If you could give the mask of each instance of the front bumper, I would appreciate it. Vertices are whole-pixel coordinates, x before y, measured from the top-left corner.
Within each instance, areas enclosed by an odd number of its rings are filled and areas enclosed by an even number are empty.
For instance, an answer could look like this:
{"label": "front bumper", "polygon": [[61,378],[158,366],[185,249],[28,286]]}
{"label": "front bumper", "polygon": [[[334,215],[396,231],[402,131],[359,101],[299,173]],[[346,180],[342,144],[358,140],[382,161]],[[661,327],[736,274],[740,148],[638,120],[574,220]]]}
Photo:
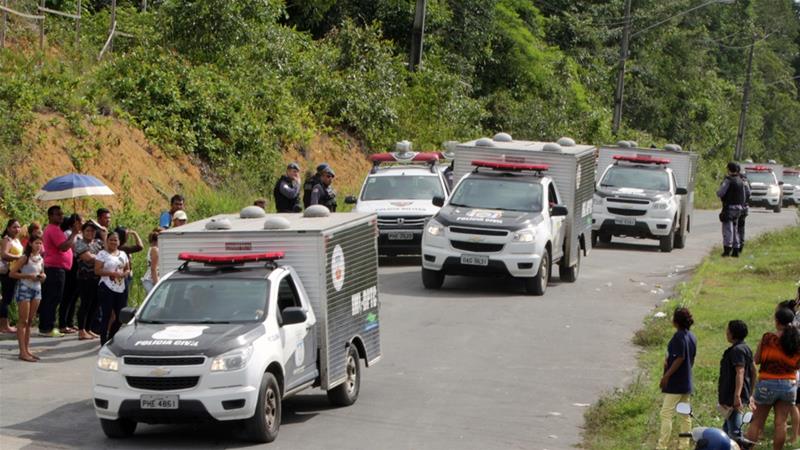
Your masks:
{"label": "front bumper", "polygon": [[[673,221],[672,217],[651,217],[647,215],[639,216],[619,216],[603,211],[596,211],[593,213],[592,226],[592,230],[599,232],[609,233],[615,236],[621,236],[638,237],[652,239],[657,239],[663,236],[667,236],[673,228]],[[623,222],[629,222],[632,220],[633,224]]]}
{"label": "front bumper", "polygon": [[762,207],[773,207],[778,206],[781,201],[780,196],[765,196],[751,195],[750,201],[748,203],[749,206]]}
{"label": "front bumper", "polygon": [[[517,243],[502,243],[502,250],[495,252],[477,252],[461,250],[453,247],[449,239],[459,239],[451,234],[448,239],[440,237],[436,238],[426,238],[422,247],[422,264],[423,268],[436,271],[441,271],[447,275],[488,276],[509,276],[521,278],[534,277],[538,272],[541,260],[542,249],[538,249],[536,243],[521,244]],[[477,265],[462,264],[461,255],[480,255],[488,258],[488,266]],[[495,240],[496,245],[501,245],[500,240]]]}
{"label": "front bumper", "polygon": [[[386,255],[408,254],[415,255],[420,254],[422,238],[422,229],[416,229],[412,230],[393,229],[389,230],[379,230],[378,244],[379,254]],[[406,237],[409,233],[413,239],[397,239],[397,237]]]}

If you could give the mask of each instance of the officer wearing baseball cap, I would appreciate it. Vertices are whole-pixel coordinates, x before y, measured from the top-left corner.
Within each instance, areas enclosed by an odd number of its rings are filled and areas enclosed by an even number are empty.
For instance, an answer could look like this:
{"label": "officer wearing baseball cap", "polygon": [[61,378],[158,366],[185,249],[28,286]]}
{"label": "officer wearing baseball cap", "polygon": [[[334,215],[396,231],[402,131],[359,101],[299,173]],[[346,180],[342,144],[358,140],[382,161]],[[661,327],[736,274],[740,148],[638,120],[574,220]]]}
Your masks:
{"label": "officer wearing baseball cap", "polygon": [[300,199],[300,191],[301,187],[299,174],[300,168],[297,163],[293,162],[287,165],[286,174],[281,177],[276,184],[273,191],[275,202],[277,212],[282,213],[301,212]]}
{"label": "officer wearing baseball cap", "polygon": [[315,186],[320,183],[321,174],[324,169],[330,167],[328,164],[323,162],[316,167],[316,173],[312,174],[307,174],[306,181],[303,187],[303,203],[306,208],[311,205],[311,197],[312,191]]}
{"label": "officer wearing baseball cap", "polygon": [[327,207],[331,212],[335,212],[337,207],[336,197],[336,193],[332,186],[332,182],[335,176],[335,173],[331,167],[329,166],[322,169],[319,182],[312,190],[310,201],[310,205],[314,205],[319,204]]}

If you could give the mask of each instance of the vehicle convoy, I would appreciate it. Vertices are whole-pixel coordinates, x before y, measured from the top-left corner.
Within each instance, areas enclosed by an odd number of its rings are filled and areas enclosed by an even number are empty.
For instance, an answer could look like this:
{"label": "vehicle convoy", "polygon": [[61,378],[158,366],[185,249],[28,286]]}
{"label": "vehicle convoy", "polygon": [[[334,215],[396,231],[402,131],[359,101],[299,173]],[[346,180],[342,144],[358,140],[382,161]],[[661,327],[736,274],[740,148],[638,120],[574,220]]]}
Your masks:
{"label": "vehicle convoy", "polygon": [[165,274],[137,310],[126,307],[119,316],[125,324],[98,355],[93,392],[95,410],[106,436],[115,438],[133,435],[137,423],[220,422],[235,424],[248,440],[268,443],[277,437],[281,420],[281,400],[311,386],[324,389],[333,405],[350,405],[359,398],[362,359],[369,368],[381,358],[379,299],[377,288],[376,215],[355,213],[330,214],[324,207],[311,206],[302,214],[265,214],[260,208],[248,207],[239,215],[220,215],[162,232],[159,239],[161,273]]}
{"label": "vehicle convoy", "polygon": [[800,169],[784,168],[783,171],[783,205],[784,207],[792,205],[800,206]]}
{"label": "vehicle convoy", "polygon": [[593,203],[592,245],[598,242],[609,244],[613,235],[658,240],[661,252],[670,252],[675,248],[684,248],[691,229],[694,206],[694,191],[698,161],[698,154],[683,151],[678,145],[669,145],[662,149],[640,149],[628,141],[621,141],[616,146],[600,147],[597,168],[600,175]]}
{"label": "vehicle convoy", "polygon": [[783,175],[783,166],[778,164],[759,164],[748,164],[744,165],[743,170],[751,187],[751,195],[748,204],[754,207],[763,207],[776,213],[781,212],[783,201],[782,181]]}
{"label": "vehicle convoy", "polygon": [[396,152],[370,155],[373,167],[363,184],[358,197],[346,197],[346,203],[355,204],[355,211],[365,213],[376,213],[378,218],[378,250],[381,255],[394,256],[405,254],[419,255],[424,223],[440,209],[430,202],[433,197],[446,197],[450,191],[444,173],[437,164],[440,159],[440,153],[423,153],[411,151],[411,143],[407,141],[397,143]]}
{"label": "vehicle convoy", "polygon": [[545,294],[553,264],[559,264],[559,276],[563,281],[574,282],[578,278],[581,258],[590,252],[591,205],[594,182],[594,146],[576,144],[571,139],[563,138],[557,143],[549,143],[513,140],[507,133],[498,133],[493,139],[485,138],[460,144],[456,146],[453,173],[457,184],[448,200],[438,196],[433,202],[443,208],[426,224],[422,242],[422,282],[427,289],[439,289],[447,275],[508,276],[523,279],[526,293],[536,295]]}

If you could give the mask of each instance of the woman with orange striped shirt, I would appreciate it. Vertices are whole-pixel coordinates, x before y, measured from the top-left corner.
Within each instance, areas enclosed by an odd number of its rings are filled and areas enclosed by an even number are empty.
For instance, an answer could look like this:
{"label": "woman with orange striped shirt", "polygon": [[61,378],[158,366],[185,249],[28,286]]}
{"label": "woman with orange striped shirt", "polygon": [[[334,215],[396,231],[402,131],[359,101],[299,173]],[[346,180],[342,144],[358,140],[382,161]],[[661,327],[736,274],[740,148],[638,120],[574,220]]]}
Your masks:
{"label": "woman with orange striped shirt", "polygon": [[783,449],[786,438],[786,423],[797,394],[796,372],[800,367],[800,331],[792,325],[794,314],[789,308],[780,308],[775,313],[775,322],[776,332],[768,332],[763,335],[755,354],[754,361],[761,366],[752,400],[756,403],[753,420],[746,434],[748,440],[757,441],[763,429],[770,410],[775,407],[775,434],[773,442],[773,450]]}

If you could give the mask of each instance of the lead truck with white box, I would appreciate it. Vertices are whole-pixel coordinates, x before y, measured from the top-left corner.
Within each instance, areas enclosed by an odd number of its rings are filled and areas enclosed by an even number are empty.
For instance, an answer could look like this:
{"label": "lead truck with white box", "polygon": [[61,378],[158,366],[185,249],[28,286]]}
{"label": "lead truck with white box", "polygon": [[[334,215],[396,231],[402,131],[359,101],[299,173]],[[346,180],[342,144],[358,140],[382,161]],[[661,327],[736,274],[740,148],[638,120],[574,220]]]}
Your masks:
{"label": "lead truck with white box", "polygon": [[574,282],[578,277],[581,257],[589,254],[594,173],[594,146],[576,144],[571,139],[563,138],[556,143],[514,140],[507,133],[499,133],[491,139],[485,138],[460,144],[455,147],[454,179],[459,180],[446,204],[444,198],[434,199],[443,208],[427,223],[422,243],[422,280],[426,288],[439,289],[447,275],[506,276],[523,279],[526,293],[544,295],[553,264],[559,264],[559,276],[563,281]]}
{"label": "lead truck with white box", "polygon": [[95,371],[93,394],[95,409],[105,433],[112,438],[131,436],[138,423],[221,422],[236,424],[249,440],[266,443],[276,439],[281,421],[281,400],[309,387],[325,389],[332,404],[346,406],[356,401],[361,386],[361,360],[369,367],[381,357],[379,300],[377,288],[377,227],[375,214],[344,213],[330,214],[324,207],[314,206],[302,214],[266,214],[258,207],[248,207],[239,215],[221,215],[164,231],[159,238],[161,274],[165,274],[137,310],[125,308],[119,317],[127,324],[100,350]]}
{"label": "lead truck with white box", "polygon": [[684,151],[677,145],[671,144],[662,149],[636,147],[635,143],[621,141],[617,146],[600,147],[597,168],[599,180],[594,199],[592,242],[610,243],[613,235],[659,240],[659,247],[662,252],[670,252],[675,248],[683,248],[691,228],[694,208],[694,190],[698,160],[697,153]]}

